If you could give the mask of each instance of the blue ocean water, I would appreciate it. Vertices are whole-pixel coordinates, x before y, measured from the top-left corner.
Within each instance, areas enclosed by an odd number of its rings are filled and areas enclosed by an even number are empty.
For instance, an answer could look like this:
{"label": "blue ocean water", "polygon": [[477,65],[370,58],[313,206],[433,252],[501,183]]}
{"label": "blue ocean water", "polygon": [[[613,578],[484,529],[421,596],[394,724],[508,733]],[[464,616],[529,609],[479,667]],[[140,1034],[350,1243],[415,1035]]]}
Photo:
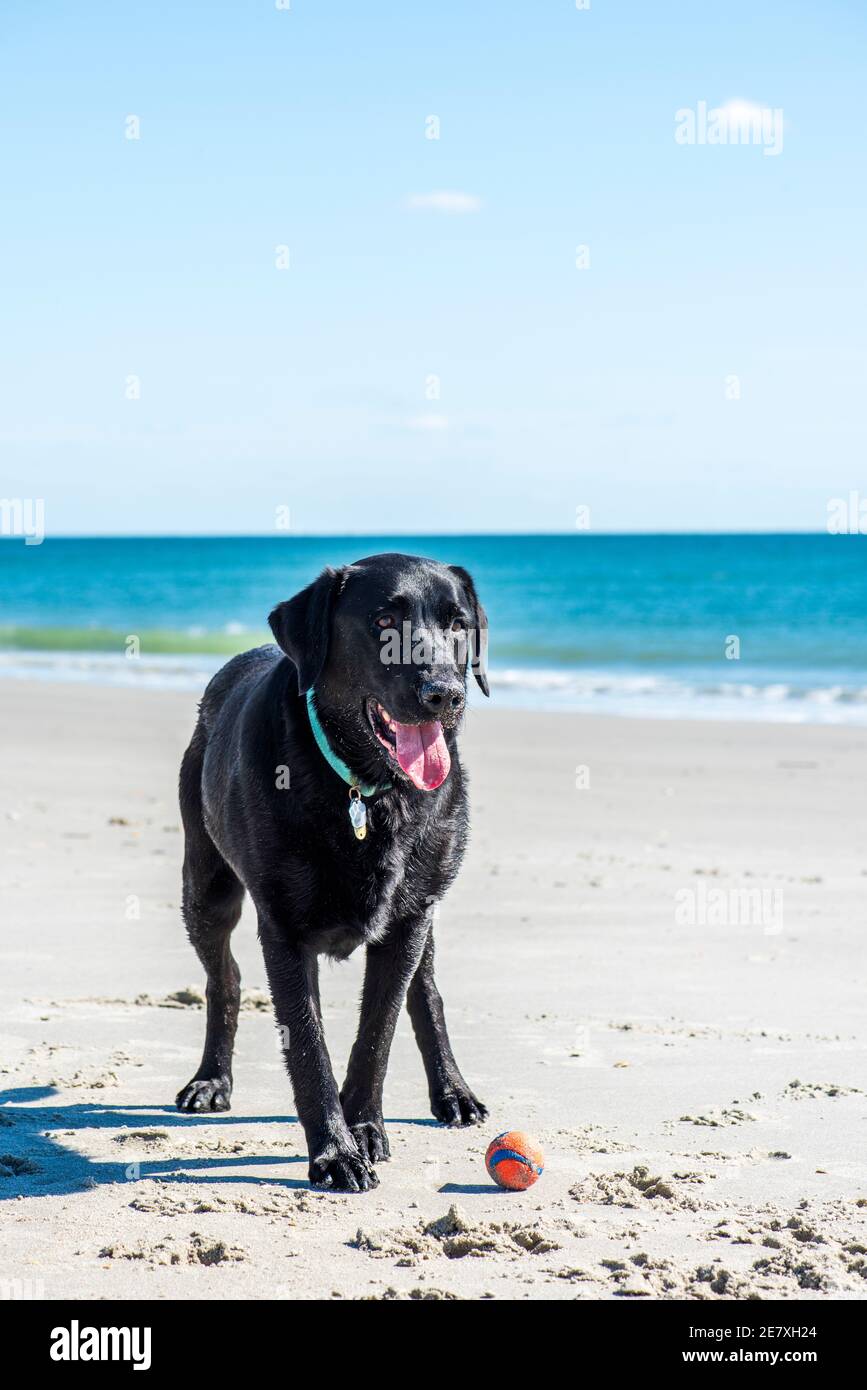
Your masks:
{"label": "blue ocean water", "polygon": [[[580,534],[537,536],[47,539],[37,547],[16,539],[0,540],[0,675],[107,681],[196,688],[230,652],[270,639],[266,617],[272,606],[310,581],[326,563],[339,564],[382,550],[402,550],[465,565],[473,572],[489,615],[491,685],[499,703],[623,713],[867,723],[867,544],[863,537],[826,535],[600,536]],[[140,659],[126,657],[128,637],[140,638]]]}

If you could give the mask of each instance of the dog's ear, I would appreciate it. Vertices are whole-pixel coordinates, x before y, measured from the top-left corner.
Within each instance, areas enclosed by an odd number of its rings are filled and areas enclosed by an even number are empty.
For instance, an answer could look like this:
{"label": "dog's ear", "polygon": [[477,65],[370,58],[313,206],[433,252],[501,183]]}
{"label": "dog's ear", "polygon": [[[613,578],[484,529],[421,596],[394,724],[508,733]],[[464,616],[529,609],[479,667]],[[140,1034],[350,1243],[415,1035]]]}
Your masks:
{"label": "dog's ear", "polygon": [[470,650],[473,675],[485,696],[490,694],[487,676],[487,652],[488,622],[486,613],[479,600],[473,579],[467,570],[460,566],[449,566],[450,570],[461,582],[472,617],[472,627],[470,635]]}
{"label": "dog's ear", "polygon": [[317,579],[292,598],[277,605],[269,616],[269,623],[278,644],[296,666],[299,694],[303,694],[313,686],[320,675],[326,661],[335,600],[345,578],[344,571],[326,567]]}

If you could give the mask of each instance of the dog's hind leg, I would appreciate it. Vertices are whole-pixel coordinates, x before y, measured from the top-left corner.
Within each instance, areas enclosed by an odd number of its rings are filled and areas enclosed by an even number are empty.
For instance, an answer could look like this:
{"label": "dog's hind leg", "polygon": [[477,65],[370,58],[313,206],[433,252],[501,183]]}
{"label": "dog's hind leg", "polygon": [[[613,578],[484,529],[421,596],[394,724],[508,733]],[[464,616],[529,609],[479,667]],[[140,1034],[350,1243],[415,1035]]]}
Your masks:
{"label": "dog's hind leg", "polygon": [[476,1124],[487,1116],[487,1108],[471,1091],[461,1073],[453,1054],[447,1032],[442,999],[434,981],[434,947],[431,927],[417,968],[407,994],[407,1007],[427,1075],[432,1113],[436,1119],[452,1127]]}
{"label": "dog's hind leg", "polygon": [[177,1107],[185,1111],[228,1111],[232,1087],[232,1059],[240,999],[240,971],[231,951],[230,936],[240,917],[244,890],[242,884],[214,845],[204,825],[201,797],[202,736],[198,728],[181,764],[180,797],[185,836],[182,909],[188,935],[207,974],[207,1018],[204,1051],[198,1071],[176,1097]]}

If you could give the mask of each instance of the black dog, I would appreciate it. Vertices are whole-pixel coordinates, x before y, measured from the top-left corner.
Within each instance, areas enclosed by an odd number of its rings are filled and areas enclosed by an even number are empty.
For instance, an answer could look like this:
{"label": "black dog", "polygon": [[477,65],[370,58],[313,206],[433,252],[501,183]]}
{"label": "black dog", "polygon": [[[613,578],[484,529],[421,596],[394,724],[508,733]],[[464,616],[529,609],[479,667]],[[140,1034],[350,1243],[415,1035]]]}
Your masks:
{"label": "black dog", "polygon": [[[299,1117],[307,1138],[311,1182],[363,1191],[378,1183],[371,1163],[390,1156],[382,1118],[383,1081],[397,1018],[405,997],[426,1071],[433,1115],[451,1126],[477,1123],[488,1113],[464,1081],[453,1055],[434,978],[433,908],[458,873],[467,834],[467,801],[455,736],[464,711],[468,663],[485,695],[486,618],[467,571],[400,554],[382,554],[322,575],[298,595],[276,607],[268,619],[278,643],[233,658],[209,683],[179,778],[184,833],[183,912],[188,934],[207,972],[207,1029],[202,1065],[176,1099],[182,1111],[228,1110],[241,978],[229,945],[246,889],[253,899],[273,1001]],[[324,1040],[318,985],[318,954],[344,958],[363,942],[368,951],[359,1028],[339,1095]]]}

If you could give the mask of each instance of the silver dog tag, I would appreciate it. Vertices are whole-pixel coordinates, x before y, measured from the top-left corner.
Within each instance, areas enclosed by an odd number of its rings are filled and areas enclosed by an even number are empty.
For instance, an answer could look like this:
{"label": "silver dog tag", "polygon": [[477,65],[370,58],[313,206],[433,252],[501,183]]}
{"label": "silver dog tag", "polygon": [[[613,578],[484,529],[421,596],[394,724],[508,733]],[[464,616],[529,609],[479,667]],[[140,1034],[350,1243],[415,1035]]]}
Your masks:
{"label": "silver dog tag", "polygon": [[362,840],[367,836],[367,813],[365,804],[357,788],[351,788],[350,796],[349,816],[357,839]]}

